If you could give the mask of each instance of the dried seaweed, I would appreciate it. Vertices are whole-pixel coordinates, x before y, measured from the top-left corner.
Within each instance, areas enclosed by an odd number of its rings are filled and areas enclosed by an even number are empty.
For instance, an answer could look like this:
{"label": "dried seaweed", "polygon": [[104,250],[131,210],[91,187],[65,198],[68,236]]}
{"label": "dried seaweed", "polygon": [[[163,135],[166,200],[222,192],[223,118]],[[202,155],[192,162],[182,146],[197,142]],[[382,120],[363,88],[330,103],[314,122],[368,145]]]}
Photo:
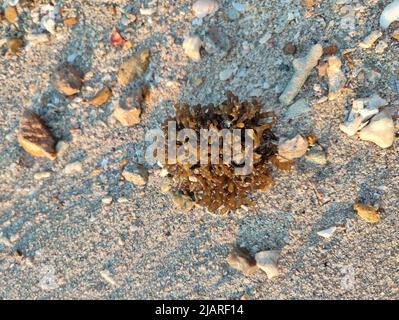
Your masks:
{"label": "dried seaweed", "polygon": [[[241,102],[229,91],[226,100],[215,107],[212,103],[206,106],[197,105],[190,107],[187,103],[176,107],[176,116],[167,120],[164,124],[164,134],[168,134],[167,125],[169,121],[176,121],[177,131],[188,128],[193,129],[199,139],[200,129],[212,129],[219,132],[223,129],[253,129],[252,137],[254,146],[253,161],[253,171],[247,175],[237,175],[235,170],[239,165],[232,161],[229,165],[221,161],[217,164],[211,164],[211,160],[206,164],[197,163],[193,164],[182,163],[170,164],[167,160],[165,166],[173,181],[174,188],[189,196],[198,204],[213,212],[225,213],[229,211],[234,211],[244,205],[249,207],[253,204],[249,197],[255,190],[266,191],[273,181],[271,174],[271,164],[277,152],[276,138],[271,129],[277,119],[273,112],[262,112],[262,106],[257,98],[251,102],[245,101]],[[222,159],[223,149],[223,141],[219,145],[219,155]],[[241,144],[244,149],[244,136],[242,136]],[[209,150],[208,156],[209,160],[211,155]],[[200,152],[199,145],[197,152]]]}

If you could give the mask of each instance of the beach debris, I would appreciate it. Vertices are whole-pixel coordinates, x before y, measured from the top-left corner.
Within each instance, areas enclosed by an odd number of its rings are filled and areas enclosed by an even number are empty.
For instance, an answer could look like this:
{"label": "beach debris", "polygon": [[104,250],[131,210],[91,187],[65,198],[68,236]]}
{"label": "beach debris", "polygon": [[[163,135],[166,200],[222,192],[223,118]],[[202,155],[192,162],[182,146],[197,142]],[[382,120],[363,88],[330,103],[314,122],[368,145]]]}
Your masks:
{"label": "beach debris", "polygon": [[387,42],[383,40],[381,41],[379,41],[375,48],[375,52],[379,54],[385,53],[384,52],[388,47],[389,46]]}
{"label": "beach debris", "polygon": [[393,144],[395,136],[394,131],[395,131],[394,124],[392,117],[384,111],[382,111],[379,113],[370,120],[370,123],[361,130],[359,136],[361,140],[373,142],[382,148],[389,148]]}
{"label": "beach debris", "polygon": [[214,14],[219,8],[219,5],[217,1],[213,0],[197,0],[193,5],[192,9],[195,16],[200,19],[204,18],[205,16]]}
{"label": "beach debris", "polygon": [[376,223],[380,221],[380,215],[376,209],[372,206],[367,204],[355,203],[353,208],[357,213],[361,219],[369,223]]}
{"label": "beach debris", "polygon": [[71,96],[77,94],[80,90],[83,83],[82,77],[80,71],[74,66],[70,64],[65,63],[56,71],[54,76],[53,83],[58,92],[66,96]]}
{"label": "beach debris", "polygon": [[330,56],[327,62],[328,66],[326,71],[328,79],[329,92],[328,96],[329,100],[333,100],[337,98],[340,94],[346,83],[346,79],[345,75],[341,69],[342,63],[340,59],[336,56]]}
{"label": "beach debris", "polygon": [[143,165],[134,163],[130,163],[125,166],[122,173],[123,178],[127,181],[137,186],[144,186],[147,184],[149,175],[147,170]]}
{"label": "beach debris", "polygon": [[141,106],[144,99],[144,94],[142,88],[136,88],[129,96],[126,100],[116,104],[115,103],[113,115],[123,126],[132,126],[140,123],[141,119]]}
{"label": "beach debris", "polygon": [[399,41],[399,29],[396,29],[392,34],[392,38],[394,38],[394,39]]}
{"label": "beach debris", "polygon": [[258,267],[256,263],[256,260],[252,257],[247,249],[239,247],[237,247],[231,251],[227,258],[227,262],[231,268],[238,270],[242,272],[246,275],[248,276],[254,273],[258,270]]}
{"label": "beach debris", "polygon": [[324,48],[323,49],[323,56],[331,56],[336,54],[339,50],[339,48],[334,44],[332,44]]}
{"label": "beach debris", "polygon": [[394,21],[399,21],[399,0],[394,0],[393,2],[386,6],[382,13],[380,17],[380,25],[383,29],[387,29]]}
{"label": "beach debris", "polygon": [[37,114],[29,110],[25,110],[20,120],[20,127],[19,132],[17,137],[18,141],[24,150],[34,157],[43,157],[47,158],[51,160],[55,160],[57,155],[55,149],[56,140],[49,129],[40,118]]}
{"label": "beach debris", "polygon": [[331,238],[337,229],[337,227],[333,226],[324,230],[318,231],[317,234],[318,235],[321,237],[326,238],[326,239]]}
{"label": "beach debris", "polygon": [[183,51],[184,49],[186,55],[191,59],[195,61],[199,61],[201,58],[200,51],[202,44],[202,43],[201,39],[197,36],[188,36],[184,39],[183,46]]}
{"label": "beach debris", "polygon": [[370,97],[358,99],[353,102],[352,108],[347,117],[344,123],[340,125],[340,129],[349,136],[353,136],[366,125],[368,120],[369,120],[379,112],[378,108],[387,105],[388,102],[384,99],[375,94]]}
{"label": "beach debris", "polygon": [[259,268],[266,273],[268,279],[272,279],[280,274],[278,267],[278,260],[280,255],[280,251],[278,250],[270,250],[268,251],[264,251],[258,252],[255,256],[256,263]]}
{"label": "beach debris", "polygon": [[28,46],[29,44],[34,45],[39,44],[46,43],[50,41],[50,37],[48,33],[42,33],[40,34],[28,34],[25,36],[25,40],[28,41]]}
{"label": "beach debris", "polygon": [[279,100],[282,104],[287,105],[291,104],[297,95],[310,74],[312,70],[317,64],[323,53],[323,47],[319,44],[315,44],[310,50],[308,54],[304,57],[293,60],[294,73],[291,79],[283,92],[280,96]]}
{"label": "beach debris", "polygon": [[86,104],[94,106],[100,106],[106,103],[112,96],[112,92],[110,88],[106,86],[99,91],[97,93],[94,97],[84,102]]}
{"label": "beach debris", "polygon": [[117,77],[118,77],[118,82],[123,86],[127,86],[127,85],[143,75],[146,71],[148,67],[150,58],[150,49],[143,49],[138,52],[130,58],[123,62],[119,69]]}
{"label": "beach debris", "polygon": [[308,145],[308,141],[299,134],[298,134],[291,138],[284,138],[280,139],[278,147],[278,155],[288,160],[294,160],[294,159],[302,157],[307,151]]}
{"label": "beach debris", "polygon": [[376,30],[372,32],[363,40],[363,41],[359,43],[359,47],[365,49],[371,48],[374,44],[383,34],[380,30]]}

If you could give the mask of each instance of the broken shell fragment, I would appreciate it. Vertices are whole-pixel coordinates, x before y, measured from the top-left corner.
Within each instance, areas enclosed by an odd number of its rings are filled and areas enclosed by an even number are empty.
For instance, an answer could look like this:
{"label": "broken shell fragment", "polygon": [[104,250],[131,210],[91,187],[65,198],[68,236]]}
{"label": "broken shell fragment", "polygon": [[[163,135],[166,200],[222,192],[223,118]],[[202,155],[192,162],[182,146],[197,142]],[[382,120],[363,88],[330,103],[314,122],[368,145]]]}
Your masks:
{"label": "broken shell fragment", "polygon": [[99,91],[93,98],[85,102],[87,104],[95,106],[100,106],[106,103],[112,96],[112,92],[110,88],[106,87],[105,87]]}
{"label": "broken shell fragment", "polygon": [[195,61],[199,61],[201,58],[200,51],[202,44],[202,43],[201,39],[197,36],[190,36],[185,38],[183,44],[183,48],[187,56],[191,59]]}
{"label": "broken shell fragment", "polygon": [[340,94],[346,83],[346,78],[344,74],[341,69],[342,63],[339,58],[335,56],[332,56],[328,58],[327,76],[328,78],[329,93],[328,98],[329,96],[329,100],[333,100],[337,98]]}
{"label": "broken shell fragment", "polygon": [[20,130],[17,137],[18,141],[25,151],[33,156],[38,157],[45,157],[51,160],[56,160],[56,153],[55,149],[56,141],[54,137],[48,128],[40,118],[39,116],[32,111],[26,110],[23,114],[20,120]]}
{"label": "broken shell fragment", "polygon": [[58,92],[66,96],[71,96],[77,94],[80,90],[83,83],[80,71],[79,72],[77,68],[70,64],[63,64],[56,72],[53,81],[54,85]]}
{"label": "broken shell fragment", "polygon": [[278,154],[282,157],[288,160],[291,160],[302,157],[307,151],[308,145],[308,141],[298,134],[294,137],[290,139],[283,139],[279,142],[278,149]]}

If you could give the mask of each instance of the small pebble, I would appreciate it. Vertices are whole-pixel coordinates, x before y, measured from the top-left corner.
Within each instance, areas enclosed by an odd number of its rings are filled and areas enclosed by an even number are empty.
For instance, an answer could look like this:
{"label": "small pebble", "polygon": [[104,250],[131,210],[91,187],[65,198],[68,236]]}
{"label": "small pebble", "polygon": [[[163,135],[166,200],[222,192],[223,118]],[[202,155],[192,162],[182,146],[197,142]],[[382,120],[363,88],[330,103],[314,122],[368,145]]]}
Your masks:
{"label": "small pebble", "polygon": [[319,235],[319,236],[327,239],[331,237],[332,237],[332,236],[335,232],[337,228],[334,226],[327,229],[323,230],[322,230],[318,232],[317,231],[317,235]]}
{"label": "small pebble", "polygon": [[197,0],[193,5],[192,9],[194,14],[196,17],[201,19],[208,15],[211,15],[215,13],[219,8],[218,2],[214,0]]}
{"label": "small pebble", "polygon": [[144,186],[147,184],[149,176],[147,169],[143,166],[139,164],[127,164],[122,172],[122,176],[126,179],[125,180],[132,183],[137,186]]}
{"label": "small pebble", "polygon": [[34,174],[34,179],[37,180],[43,180],[48,178],[51,177],[51,172],[47,172],[49,171],[45,172],[39,172]]}
{"label": "small pebble", "polygon": [[361,219],[369,223],[376,223],[380,221],[380,216],[376,209],[373,207],[374,206],[357,203],[355,204],[354,205],[354,209],[357,213]]}
{"label": "small pebble", "polygon": [[72,175],[80,173],[83,171],[83,166],[81,162],[77,161],[66,165],[64,169],[64,173],[67,175]]}
{"label": "small pebble", "polygon": [[83,83],[81,73],[77,68],[70,64],[63,64],[56,72],[54,76],[53,82],[55,87],[58,91],[60,93],[66,96],[71,96],[77,94],[80,90]]}
{"label": "small pebble", "polygon": [[112,197],[106,197],[101,200],[102,204],[107,205],[113,204],[112,203],[113,200]]}

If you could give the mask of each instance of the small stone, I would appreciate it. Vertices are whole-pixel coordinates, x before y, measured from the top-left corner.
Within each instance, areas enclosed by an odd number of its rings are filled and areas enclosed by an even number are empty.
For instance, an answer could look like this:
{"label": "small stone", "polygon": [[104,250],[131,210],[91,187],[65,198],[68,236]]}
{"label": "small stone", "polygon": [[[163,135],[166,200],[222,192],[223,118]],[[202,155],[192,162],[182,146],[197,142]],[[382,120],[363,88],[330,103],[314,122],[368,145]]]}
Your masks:
{"label": "small stone", "polygon": [[228,256],[227,259],[227,263],[234,269],[238,270],[242,272],[246,275],[248,276],[254,273],[258,270],[258,267],[254,258],[250,256],[250,254],[248,250],[247,249],[238,247],[239,248],[235,248]]}
{"label": "small stone", "polygon": [[255,256],[256,263],[259,268],[267,274],[268,279],[271,279],[279,275],[278,265],[278,261],[280,253],[280,251],[276,250],[269,250],[271,251],[266,251],[258,252]]}
{"label": "small stone", "polygon": [[376,53],[381,54],[385,51],[388,47],[389,46],[387,42],[383,41],[380,41],[376,46],[375,51]]}
{"label": "small stone", "polygon": [[113,116],[124,126],[132,126],[140,123],[141,119],[141,107],[144,97],[143,88],[139,88],[134,90],[132,94],[127,98],[125,102],[120,104],[116,104],[114,108]]}
{"label": "small stone", "polygon": [[231,67],[224,70],[219,73],[219,79],[222,81],[226,81],[232,78],[235,73],[236,73],[237,69],[235,67]]}
{"label": "small stone", "polygon": [[46,172],[41,172],[35,173],[33,177],[34,177],[35,180],[43,180],[48,178],[51,177],[51,172],[45,171]]}
{"label": "small stone", "polygon": [[101,201],[103,205],[108,205],[112,204],[113,199],[111,198],[113,197],[106,197],[101,200]]}
{"label": "small stone", "polygon": [[173,192],[172,195],[172,201],[175,207],[185,212],[187,212],[191,210],[195,205],[195,202],[189,196],[184,194],[180,192]]}
{"label": "small stone", "polygon": [[64,173],[67,175],[72,175],[80,173],[83,171],[83,167],[81,162],[77,161],[76,162],[70,163],[66,165],[64,169]]}
{"label": "small stone", "polygon": [[156,12],[156,8],[141,8],[140,10],[140,14],[142,15],[149,16],[155,13]]}
{"label": "small stone", "polygon": [[357,213],[361,219],[369,223],[376,223],[380,221],[380,216],[376,209],[373,207],[374,206],[357,203],[355,204],[354,205],[354,209]]}
{"label": "small stone", "polygon": [[328,238],[332,237],[332,236],[335,232],[337,228],[334,226],[327,229],[323,230],[322,230],[318,232],[317,231],[317,235],[319,235],[319,236],[324,238]]}
{"label": "small stone", "polygon": [[16,21],[18,17],[18,13],[16,7],[14,6],[9,6],[5,8],[4,12],[4,16],[6,19],[10,24],[14,24]]}
{"label": "small stone", "polygon": [[146,71],[148,67],[150,58],[150,49],[143,49],[124,62],[120,67],[117,77],[118,77],[118,81],[122,86],[126,86],[130,83],[143,75]]}
{"label": "small stone", "polygon": [[296,48],[295,44],[291,43],[293,42],[289,42],[285,44],[283,48],[283,52],[287,55],[293,55],[297,52],[297,48]]}
{"label": "small stone", "polygon": [[359,136],[361,140],[373,142],[382,148],[388,148],[393,145],[395,135],[394,134],[394,124],[391,116],[386,113],[387,112],[382,111],[371,119],[370,123],[361,130]]}
{"label": "small stone", "polygon": [[222,58],[226,57],[229,52],[231,48],[231,43],[229,38],[220,28],[212,27],[206,32],[204,40],[204,47],[206,51],[210,54],[215,54]]}
{"label": "small stone", "polygon": [[305,155],[305,159],[308,161],[318,165],[325,166],[327,163],[327,158],[325,153],[323,149],[319,146],[315,146]]}
{"label": "small stone", "polygon": [[194,3],[192,8],[193,12],[196,17],[201,19],[208,15],[211,15],[215,13],[219,8],[218,2],[214,0],[199,0]]}
{"label": "small stone", "polygon": [[43,33],[41,34],[28,34],[25,36],[25,40],[29,43],[33,45],[39,44],[46,43],[50,41],[50,37],[47,33]]}
{"label": "small stone", "polygon": [[58,156],[63,156],[69,147],[69,143],[65,141],[61,140],[56,144],[56,151]]}
{"label": "small stone", "polygon": [[57,155],[55,149],[56,140],[48,128],[40,118],[37,114],[27,109],[23,114],[20,120],[20,127],[18,137],[18,141],[25,151],[33,156],[38,157],[45,157],[51,160],[55,160]]}
{"label": "small stone", "polygon": [[305,99],[300,99],[297,101],[288,108],[285,114],[285,117],[288,119],[294,119],[302,116],[311,112],[311,109],[308,103]]}
{"label": "small stone", "polygon": [[306,139],[304,139],[301,135],[297,134],[295,137],[286,139],[281,139],[278,146],[278,152],[280,156],[288,160],[291,160],[302,157],[306,152],[308,147],[308,143]]}
{"label": "small stone", "polygon": [[183,46],[183,48],[187,56],[191,59],[195,61],[199,61],[201,58],[200,51],[202,44],[202,43],[201,39],[197,36],[189,36],[184,39]]}
{"label": "small stone", "polygon": [[122,197],[118,199],[117,202],[121,204],[129,202],[129,199],[125,197]]}
{"label": "small stone", "polygon": [[82,79],[81,74],[77,69],[77,68],[70,64],[64,64],[55,72],[53,83],[58,92],[66,96],[71,96],[77,94],[80,90],[83,83]]}
{"label": "small stone", "polygon": [[126,181],[130,182],[137,186],[144,186],[147,184],[149,175],[147,169],[143,166],[139,164],[130,164],[126,165],[122,173],[123,178],[124,177]]}

